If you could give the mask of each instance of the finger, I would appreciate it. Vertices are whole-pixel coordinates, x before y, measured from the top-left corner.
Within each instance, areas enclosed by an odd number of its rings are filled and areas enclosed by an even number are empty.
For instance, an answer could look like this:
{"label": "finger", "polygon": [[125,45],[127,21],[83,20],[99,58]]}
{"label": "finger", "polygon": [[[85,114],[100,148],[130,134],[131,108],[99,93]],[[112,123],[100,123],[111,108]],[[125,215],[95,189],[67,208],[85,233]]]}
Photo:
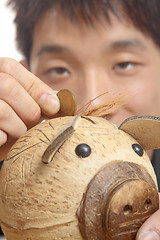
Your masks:
{"label": "finger", "polygon": [[7,141],[7,135],[4,131],[0,130],[0,147],[6,143]]}
{"label": "finger", "polygon": [[19,83],[11,76],[7,74],[1,73],[0,74],[0,99],[6,102],[16,113],[22,120],[26,125],[36,122],[40,118],[41,112],[40,107]]}
{"label": "finger", "polygon": [[26,132],[27,128],[25,124],[23,122],[13,110],[7,103],[1,100],[0,101],[0,130],[4,132],[8,135],[14,138],[19,138],[22,134]]}
{"label": "finger", "polygon": [[156,211],[150,218],[146,220],[144,224],[142,225],[137,234],[136,240],[160,240],[160,209]]}
{"label": "finger", "polygon": [[19,63],[15,60],[8,58],[0,58],[0,72],[5,73],[10,75],[17,80],[20,84],[29,94],[39,105],[44,113],[49,115],[53,115],[59,111],[60,105],[58,98],[54,91],[50,88],[38,78],[35,76]]}

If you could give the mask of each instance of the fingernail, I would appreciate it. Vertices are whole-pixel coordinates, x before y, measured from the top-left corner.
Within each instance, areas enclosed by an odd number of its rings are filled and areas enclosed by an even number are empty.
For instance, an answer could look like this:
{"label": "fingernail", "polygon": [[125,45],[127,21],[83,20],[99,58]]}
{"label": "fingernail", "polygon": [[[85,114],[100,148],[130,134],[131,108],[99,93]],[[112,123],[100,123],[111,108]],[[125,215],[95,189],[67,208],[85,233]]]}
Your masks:
{"label": "fingernail", "polygon": [[154,231],[147,231],[149,232],[142,233],[140,234],[137,240],[160,240],[160,237],[158,233]]}
{"label": "fingernail", "polygon": [[60,103],[58,98],[56,94],[55,93],[51,94],[50,93],[46,93],[44,94],[39,98],[38,103],[42,109],[43,113],[49,115],[53,115],[57,113],[59,111],[60,107]]}

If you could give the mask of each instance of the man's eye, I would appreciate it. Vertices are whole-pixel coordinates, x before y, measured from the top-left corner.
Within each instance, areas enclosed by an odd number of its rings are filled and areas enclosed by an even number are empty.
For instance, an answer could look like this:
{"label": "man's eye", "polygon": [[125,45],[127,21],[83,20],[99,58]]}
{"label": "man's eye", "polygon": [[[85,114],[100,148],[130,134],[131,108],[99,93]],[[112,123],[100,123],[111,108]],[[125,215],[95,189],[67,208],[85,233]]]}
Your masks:
{"label": "man's eye", "polygon": [[135,65],[136,67],[136,63],[130,62],[123,62],[121,63],[120,63],[114,66],[114,70],[132,70]]}
{"label": "man's eye", "polygon": [[56,76],[67,76],[70,72],[66,69],[62,67],[55,67],[57,68],[53,68],[48,71],[48,73]]}

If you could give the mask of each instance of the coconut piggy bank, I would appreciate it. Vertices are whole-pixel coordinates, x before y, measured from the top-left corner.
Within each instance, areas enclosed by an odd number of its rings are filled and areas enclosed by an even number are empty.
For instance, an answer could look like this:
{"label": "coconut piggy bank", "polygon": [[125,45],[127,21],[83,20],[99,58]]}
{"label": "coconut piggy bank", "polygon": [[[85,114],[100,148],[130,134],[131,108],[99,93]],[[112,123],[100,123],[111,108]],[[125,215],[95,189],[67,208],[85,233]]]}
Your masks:
{"label": "coconut piggy bank", "polygon": [[13,146],[3,164],[0,176],[0,219],[1,225],[7,240],[81,240],[109,240],[113,239],[117,240],[134,239],[137,231],[144,221],[157,210],[159,206],[158,193],[156,179],[152,166],[145,150],[152,149],[160,147],[160,139],[158,135],[160,131],[160,119],[152,117],[134,117],[126,120],[119,127],[102,118],[96,117],[89,117],[75,116],[73,117],[61,117],[46,121],[34,127],[24,134]]}

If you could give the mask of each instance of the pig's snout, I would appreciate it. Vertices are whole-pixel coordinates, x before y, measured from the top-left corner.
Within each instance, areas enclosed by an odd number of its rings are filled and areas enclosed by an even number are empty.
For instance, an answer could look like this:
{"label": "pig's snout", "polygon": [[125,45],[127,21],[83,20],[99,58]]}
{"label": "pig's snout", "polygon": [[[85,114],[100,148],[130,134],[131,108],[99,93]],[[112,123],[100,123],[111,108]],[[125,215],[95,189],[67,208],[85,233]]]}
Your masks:
{"label": "pig's snout", "polygon": [[159,200],[157,188],[152,178],[143,166],[129,162],[115,161],[115,162],[108,164],[99,171],[92,179],[88,185],[87,189],[83,196],[81,203],[77,211],[77,214],[79,222],[79,228],[83,238],[89,240],[107,240],[122,240],[129,240],[134,239],[139,228],[146,219],[159,208]]}

